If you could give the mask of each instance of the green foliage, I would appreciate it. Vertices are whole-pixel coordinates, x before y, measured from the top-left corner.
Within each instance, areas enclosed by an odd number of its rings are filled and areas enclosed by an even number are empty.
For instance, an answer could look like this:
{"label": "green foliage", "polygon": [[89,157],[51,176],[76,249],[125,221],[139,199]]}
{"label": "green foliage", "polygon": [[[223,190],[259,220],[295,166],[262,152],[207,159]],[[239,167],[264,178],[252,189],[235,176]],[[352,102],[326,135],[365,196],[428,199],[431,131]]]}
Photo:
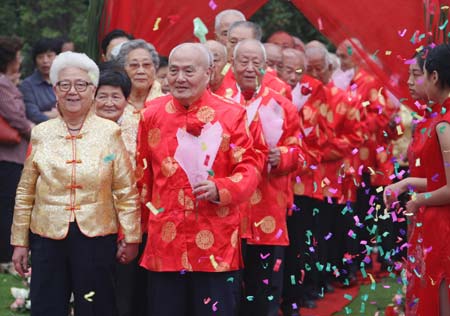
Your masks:
{"label": "green foliage", "polygon": [[257,23],[262,27],[264,32],[263,37],[263,41],[267,39],[270,35],[276,31],[282,30],[287,32],[292,35],[299,37],[304,43],[306,43],[312,40],[318,40],[324,43],[332,50],[334,49],[333,45],[321,34],[291,2],[287,0],[269,0],[265,5],[252,16],[250,20]]}
{"label": "green foliage", "polygon": [[32,72],[33,65],[30,56],[31,47],[36,40],[43,37],[66,37],[73,41],[77,50],[84,51],[87,41],[87,10],[90,0],[2,0],[2,5],[0,11],[0,35],[16,35],[22,38],[25,44],[23,50],[24,60],[22,73],[25,76]]}

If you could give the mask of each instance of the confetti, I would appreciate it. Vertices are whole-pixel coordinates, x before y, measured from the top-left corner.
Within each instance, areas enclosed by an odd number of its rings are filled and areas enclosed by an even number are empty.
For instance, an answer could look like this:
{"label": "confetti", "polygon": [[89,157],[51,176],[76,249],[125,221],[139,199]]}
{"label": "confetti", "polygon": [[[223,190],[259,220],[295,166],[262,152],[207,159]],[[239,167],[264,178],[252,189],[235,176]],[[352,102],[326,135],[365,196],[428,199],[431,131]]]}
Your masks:
{"label": "confetti", "polygon": [[193,21],[194,27],[194,35],[198,38],[201,43],[205,43],[206,41],[206,35],[208,32],[208,30],[206,26],[203,22],[199,17],[195,17]]}
{"label": "confetti", "polygon": [[159,24],[161,20],[161,17],[158,17],[155,22],[153,27],[153,31],[157,31],[159,28]]}
{"label": "confetti", "polygon": [[260,254],[261,259],[265,260],[266,259],[272,254],[269,253],[265,254],[261,253]]}
{"label": "confetti", "polygon": [[203,302],[205,305],[210,303],[211,299],[209,296],[208,298],[204,299],[203,298]]}
{"label": "confetti", "polygon": [[227,63],[223,68],[221,72],[221,75],[224,76],[225,76],[229,69],[230,69],[231,65],[230,63]]}
{"label": "confetti", "polygon": [[147,201],[146,206],[155,216],[164,211],[164,208],[161,208],[157,209],[151,202],[148,202]]}
{"label": "confetti", "polygon": [[282,260],[281,259],[277,259],[274,266],[273,271],[278,272],[281,264],[282,262]]}
{"label": "confetti", "polygon": [[106,163],[110,162],[114,160],[116,156],[115,154],[110,154],[108,155],[102,160]]}
{"label": "confetti", "polygon": [[209,2],[209,6],[212,10],[216,10],[218,6],[217,5],[213,0],[210,0]]}
{"label": "confetti", "polygon": [[90,291],[90,292],[84,295],[84,298],[86,301],[93,302],[93,299],[92,299],[95,294],[95,292],[94,291]]}
{"label": "confetti", "polygon": [[212,309],[215,313],[218,309],[217,306],[218,302],[217,301],[212,305]]}
{"label": "confetti", "polygon": [[448,22],[447,18],[444,23],[440,26],[439,27],[440,30],[444,30],[447,26]]}
{"label": "confetti", "polygon": [[319,30],[323,30],[323,23],[321,18],[319,16],[318,21],[318,26]]}
{"label": "confetti", "polygon": [[215,255],[210,255],[209,259],[210,259],[212,266],[213,264],[214,269],[217,269],[218,265],[218,264],[214,256]]}
{"label": "confetti", "polygon": [[385,55],[389,56],[389,54],[390,56],[392,52],[388,50],[386,52],[385,50]]}
{"label": "confetti", "polygon": [[352,301],[353,297],[353,296],[348,294],[344,294],[344,298],[350,301]]}
{"label": "confetti", "polygon": [[400,37],[404,37],[407,31],[406,27],[405,29],[401,30],[403,31],[398,31],[398,33]]}

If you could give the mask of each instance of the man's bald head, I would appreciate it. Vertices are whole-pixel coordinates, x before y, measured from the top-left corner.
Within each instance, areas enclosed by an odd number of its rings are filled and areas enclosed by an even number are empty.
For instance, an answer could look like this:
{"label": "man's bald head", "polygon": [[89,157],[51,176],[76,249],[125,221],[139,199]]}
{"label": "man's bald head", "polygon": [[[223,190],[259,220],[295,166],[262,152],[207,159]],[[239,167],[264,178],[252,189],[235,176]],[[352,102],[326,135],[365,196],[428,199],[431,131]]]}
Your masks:
{"label": "man's bald head", "polygon": [[269,43],[264,43],[264,47],[266,52],[267,58],[266,63],[268,67],[270,67],[275,70],[281,69],[282,65],[282,48],[279,46],[275,44]]}
{"label": "man's bald head", "polygon": [[309,48],[319,48],[327,50],[325,44],[317,40],[313,40],[309,42],[305,45],[305,50]]}
{"label": "man's bald head", "polygon": [[233,70],[237,83],[242,90],[256,90],[261,83],[265,72],[266,64],[266,54],[265,49],[261,42],[253,39],[249,39],[239,42],[236,46],[233,55]]}
{"label": "man's bald head", "polygon": [[357,50],[363,51],[363,47],[361,43],[358,39],[354,38],[349,38],[351,39],[346,39],[337,46],[336,54],[339,58],[341,63],[341,69],[344,71],[357,67],[361,62],[361,57]]}
{"label": "man's bald head", "polygon": [[211,55],[206,47],[198,43],[184,43],[175,47],[171,52],[169,56],[169,71],[167,76],[167,80],[169,85],[171,94],[183,105],[187,107],[202,96],[206,89],[210,79],[211,71],[210,65],[212,64]]}
{"label": "man's bald head", "polygon": [[279,77],[293,88],[294,88],[300,79],[306,68],[305,55],[300,51],[296,49],[288,48],[283,50],[282,55],[282,59],[283,65],[282,69],[279,73]]}
{"label": "man's bald head", "polygon": [[243,13],[237,10],[229,9],[230,10],[225,10],[216,15],[215,20],[215,28],[216,40],[220,42],[224,45],[226,45],[229,27],[235,22],[240,21],[247,21]]}
{"label": "man's bald head", "polygon": [[307,73],[311,76],[321,81],[325,84],[329,82],[332,72],[332,67],[328,50],[324,47],[326,46],[319,45],[307,47],[305,52],[307,67]]}
{"label": "man's bald head", "polygon": [[294,46],[293,48],[298,50],[302,52],[306,51],[305,50],[305,45],[302,40],[298,37],[294,36],[292,36],[294,42]]}
{"label": "man's bald head", "polygon": [[222,73],[222,71],[225,66],[227,62],[227,52],[226,47],[219,42],[214,40],[208,40],[204,45],[209,49],[212,54],[213,58],[213,71],[210,82],[210,87],[213,92],[217,90],[220,86],[223,80],[224,76]]}
{"label": "man's bald head", "polygon": [[276,31],[278,32],[274,32],[267,40],[267,43],[270,43],[275,44],[283,48],[293,48],[294,46],[294,40],[291,35],[286,32],[282,31]]}
{"label": "man's bald head", "polygon": [[227,47],[228,57],[228,61],[231,61],[233,52],[234,52],[234,48],[238,42],[247,39],[255,39],[260,41],[262,37],[262,31],[261,27],[257,24],[252,22],[246,21],[240,21],[232,24],[228,31]]}

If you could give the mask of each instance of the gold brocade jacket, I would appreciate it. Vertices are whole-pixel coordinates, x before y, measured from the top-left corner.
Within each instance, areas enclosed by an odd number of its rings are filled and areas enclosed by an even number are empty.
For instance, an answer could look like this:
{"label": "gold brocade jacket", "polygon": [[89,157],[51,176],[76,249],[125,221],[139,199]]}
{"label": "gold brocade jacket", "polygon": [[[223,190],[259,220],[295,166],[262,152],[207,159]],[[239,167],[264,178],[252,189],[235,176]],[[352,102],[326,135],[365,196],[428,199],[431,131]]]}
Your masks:
{"label": "gold brocade jacket", "polygon": [[[137,110],[130,102],[124,109],[122,116],[119,121],[119,125],[121,126],[122,133],[122,137],[130,157],[133,168],[134,170],[136,167],[136,152],[138,128],[139,123],[141,119],[141,110]],[[164,95],[161,90],[161,86],[159,82],[155,80],[153,83],[146,100],[148,102],[156,98]]]}
{"label": "gold brocade jacket", "polygon": [[29,231],[44,237],[55,239],[64,239],[67,235],[70,222],[76,221],[82,233],[89,237],[101,236],[117,233],[120,228],[127,243],[136,243],[141,242],[140,210],[134,174],[127,151],[121,137],[121,130],[117,124],[89,113],[78,136],[71,136],[62,118],[53,119],[38,125],[32,130],[31,143],[20,181],[17,189],[11,237],[11,244],[15,246],[29,246]]}

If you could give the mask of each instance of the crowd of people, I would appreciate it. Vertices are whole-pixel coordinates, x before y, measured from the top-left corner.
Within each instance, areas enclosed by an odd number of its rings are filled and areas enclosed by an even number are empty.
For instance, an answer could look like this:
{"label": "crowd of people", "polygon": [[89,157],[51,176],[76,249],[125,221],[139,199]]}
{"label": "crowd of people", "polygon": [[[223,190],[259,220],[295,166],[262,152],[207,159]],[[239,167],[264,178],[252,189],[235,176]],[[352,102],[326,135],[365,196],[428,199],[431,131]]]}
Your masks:
{"label": "crowd of people", "polygon": [[31,316],[68,315],[70,296],[74,297],[75,315],[149,315],[299,315],[302,307],[315,308],[315,301],[338,286],[354,286],[359,271],[372,268],[376,259],[385,271],[404,275],[406,282],[405,315],[450,315],[449,296],[450,170],[450,118],[447,109],[450,90],[450,45],[444,44],[420,49],[409,66],[408,86],[418,109],[406,108],[370,70],[363,45],[353,37],[339,43],[335,55],[320,41],[305,42],[283,31],[275,32],[262,44],[262,29],[237,10],[224,10],[215,17],[215,39],[200,43],[179,43],[166,58],[157,53],[158,48],[119,29],[107,33],[101,44],[103,62],[98,65],[85,54],[63,49],[59,40],[41,39],[33,46],[32,57],[36,69],[32,75],[20,81],[21,41],[16,37],[0,37],[0,129],[11,130],[13,135],[0,134],[0,262],[11,261],[21,276],[31,269]]}

